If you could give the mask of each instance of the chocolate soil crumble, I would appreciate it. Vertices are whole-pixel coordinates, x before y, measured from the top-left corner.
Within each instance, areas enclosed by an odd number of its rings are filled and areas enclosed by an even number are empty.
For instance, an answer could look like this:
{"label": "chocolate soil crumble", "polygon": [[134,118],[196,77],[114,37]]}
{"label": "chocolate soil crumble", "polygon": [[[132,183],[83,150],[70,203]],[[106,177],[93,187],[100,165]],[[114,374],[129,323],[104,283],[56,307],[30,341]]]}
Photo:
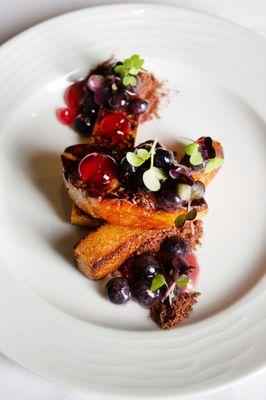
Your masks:
{"label": "chocolate soil crumble", "polygon": [[193,306],[197,303],[197,299],[201,294],[198,292],[187,292],[179,295],[177,299],[173,300],[172,304],[166,303],[158,302],[151,306],[150,311],[150,315],[152,320],[163,329],[168,330],[174,327],[182,322],[189,317],[193,310]]}

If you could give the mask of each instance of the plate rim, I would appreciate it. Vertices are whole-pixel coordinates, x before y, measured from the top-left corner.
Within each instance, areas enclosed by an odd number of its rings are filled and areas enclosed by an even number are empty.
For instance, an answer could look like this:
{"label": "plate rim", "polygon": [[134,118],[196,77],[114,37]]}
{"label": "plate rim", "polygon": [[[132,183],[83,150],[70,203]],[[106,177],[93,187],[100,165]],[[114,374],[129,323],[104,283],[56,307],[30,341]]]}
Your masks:
{"label": "plate rim", "polygon": [[[90,7],[86,7],[73,11],[61,14],[57,16],[41,22],[31,27],[16,35],[0,46],[0,56],[3,51],[19,39],[27,38],[27,35],[31,32],[37,30],[41,26],[51,23],[55,23],[59,20],[63,19],[67,16],[73,16],[80,15],[87,12],[93,13],[96,10],[101,9],[104,13],[104,10],[119,8],[122,8],[129,11],[136,8],[152,9],[156,8],[159,10],[171,9],[176,12],[180,10],[192,15],[199,15],[213,19],[211,20],[223,21],[227,24],[236,27],[244,32],[247,32],[256,38],[264,39],[266,45],[266,40],[260,35],[235,23],[229,21],[223,18],[216,17],[211,14],[195,10],[188,9],[184,7],[180,7],[167,5],[146,3],[132,3],[122,4],[118,3],[116,4],[102,5]],[[232,381],[228,380],[227,383],[223,383],[218,386],[207,389],[206,388],[201,391],[197,389],[197,394],[210,393],[218,390],[222,388],[226,388],[237,382],[242,380],[249,376],[255,375],[265,368],[261,367],[262,368],[256,368],[237,378],[233,378]],[[57,383],[59,383],[50,376],[37,372],[33,369],[29,368],[14,357],[9,357],[26,368],[44,377]],[[194,396],[196,393],[188,394],[182,393],[180,394],[175,394],[171,395],[167,394],[167,397],[176,398],[182,397],[182,398]],[[67,382],[63,382],[66,386],[80,390],[80,386],[75,386],[73,381],[69,386]],[[125,395],[116,393],[115,398],[123,398]],[[97,389],[96,393],[90,389],[90,393],[99,395],[100,393]],[[9,358],[8,351],[6,352],[1,349]],[[165,396],[159,395],[162,399]],[[102,394],[107,395],[104,391]],[[150,396],[154,398],[154,395]]]}

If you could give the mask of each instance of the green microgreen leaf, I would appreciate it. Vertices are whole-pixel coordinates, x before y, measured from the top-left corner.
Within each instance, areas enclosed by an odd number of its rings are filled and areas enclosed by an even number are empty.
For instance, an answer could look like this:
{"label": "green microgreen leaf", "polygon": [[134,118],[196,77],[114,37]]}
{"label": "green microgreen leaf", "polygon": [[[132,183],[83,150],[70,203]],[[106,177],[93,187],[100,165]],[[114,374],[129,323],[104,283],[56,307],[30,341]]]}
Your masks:
{"label": "green microgreen leaf", "polygon": [[150,290],[154,292],[161,287],[165,285],[167,286],[167,284],[165,278],[163,274],[157,274],[153,279],[151,285]]}
{"label": "green microgreen leaf", "polygon": [[144,60],[139,57],[141,56],[137,55],[132,55],[130,59],[131,59],[132,65],[136,68],[140,69],[143,65],[144,64]]}
{"label": "green microgreen leaf", "polygon": [[137,82],[135,77],[131,75],[126,75],[123,79],[123,85],[126,86],[130,85],[132,86],[136,85]]}
{"label": "green microgreen leaf", "polygon": [[189,144],[187,147],[186,145],[185,152],[186,154],[190,156],[195,152],[198,151],[199,145],[198,143],[193,143]]}
{"label": "green microgreen leaf", "polygon": [[197,212],[195,208],[192,208],[191,210],[187,212],[186,217],[187,220],[191,221],[195,219],[197,215]]}
{"label": "green microgreen leaf", "polygon": [[186,213],[179,215],[175,220],[175,224],[177,228],[179,228],[183,227],[183,226],[185,223],[187,218],[186,217]]}
{"label": "green microgreen leaf", "polygon": [[182,200],[187,201],[190,199],[191,195],[191,190],[192,192],[191,186],[183,183],[179,183],[178,185],[177,183],[177,193],[178,197]]}
{"label": "green microgreen leaf", "polygon": [[129,70],[129,74],[132,75],[136,76],[139,72],[139,69],[134,67],[131,67]]}
{"label": "green microgreen leaf", "polygon": [[217,157],[214,158],[209,160],[205,168],[204,173],[208,173],[212,171],[217,168],[221,167],[224,161],[223,158]]}
{"label": "green microgreen leaf", "polygon": [[125,77],[127,73],[127,72],[126,68],[122,65],[117,65],[115,68],[115,72],[119,74],[121,78]]}
{"label": "green microgreen leaf", "polygon": [[185,148],[185,153],[190,156],[190,163],[195,166],[199,165],[203,162],[203,158],[200,152],[199,151],[199,144],[197,143],[192,143]]}
{"label": "green microgreen leaf", "polygon": [[124,86],[129,86],[127,85],[135,86],[137,82],[136,77],[139,73],[144,63],[144,62],[143,58],[142,60],[139,55],[134,55],[129,58],[124,60],[124,61],[122,65],[120,64],[115,67],[115,71],[120,77]]}
{"label": "green microgreen leaf", "polygon": [[151,191],[155,192],[160,190],[161,186],[160,180],[166,180],[167,178],[166,174],[161,170],[159,168],[155,167],[152,166],[151,168],[144,172],[143,177],[143,181],[146,187]]}
{"label": "green microgreen leaf", "polygon": [[130,164],[135,167],[139,167],[140,166],[143,164],[145,160],[144,160],[136,154],[132,152],[128,152],[126,155],[126,158],[129,163]]}
{"label": "green microgreen leaf", "polygon": [[194,220],[196,218],[197,214],[197,212],[195,208],[192,208],[191,210],[186,213],[179,215],[175,220],[175,224],[177,228],[182,228],[187,220],[190,221]]}
{"label": "green microgreen leaf", "polygon": [[129,163],[130,164],[135,167],[139,167],[140,166],[150,157],[150,153],[145,149],[139,149],[138,148],[137,153],[131,152],[129,152],[126,154],[126,158]]}
{"label": "green microgreen leaf", "polygon": [[148,150],[144,149],[138,149],[137,151],[137,155],[142,158],[142,159],[146,161],[146,160],[150,158],[150,152]]}
{"label": "green microgreen leaf", "polygon": [[176,280],[176,282],[177,286],[181,288],[187,285],[190,279],[189,277],[186,277],[180,280]]}

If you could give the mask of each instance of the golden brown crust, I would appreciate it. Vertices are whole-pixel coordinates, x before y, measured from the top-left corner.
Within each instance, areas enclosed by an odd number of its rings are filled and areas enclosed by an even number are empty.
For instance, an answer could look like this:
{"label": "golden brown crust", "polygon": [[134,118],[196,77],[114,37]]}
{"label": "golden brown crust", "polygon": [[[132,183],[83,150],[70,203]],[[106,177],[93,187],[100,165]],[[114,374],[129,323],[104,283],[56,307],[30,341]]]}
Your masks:
{"label": "golden brown crust", "polygon": [[173,227],[162,230],[145,230],[120,226],[116,226],[107,224],[102,226],[96,230],[84,236],[77,244],[74,249],[76,262],[78,267],[84,275],[93,280],[101,279],[120,268],[123,263],[133,255],[148,251],[154,253],[158,251],[162,242],[165,238],[177,235],[189,241],[191,248],[194,249],[199,242],[202,235],[202,221],[195,221],[192,223],[186,223],[184,227],[179,230]]}
{"label": "golden brown crust", "polygon": [[93,218],[91,215],[87,214],[82,210],[74,203],[72,205],[70,220],[71,224],[81,226],[92,228],[96,228],[103,224],[103,220]]}

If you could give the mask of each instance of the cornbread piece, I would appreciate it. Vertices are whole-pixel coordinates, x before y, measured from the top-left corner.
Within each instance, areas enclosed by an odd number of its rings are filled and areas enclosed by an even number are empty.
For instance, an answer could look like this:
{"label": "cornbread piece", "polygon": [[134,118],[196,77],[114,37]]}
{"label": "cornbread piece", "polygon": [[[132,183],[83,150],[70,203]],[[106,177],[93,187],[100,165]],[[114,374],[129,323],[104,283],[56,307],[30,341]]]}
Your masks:
{"label": "cornbread piece", "polygon": [[81,226],[93,228],[96,228],[102,225],[103,221],[99,219],[96,219],[91,216],[83,211],[74,203],[73,203],[71,211],[71,215],[70,220],[71,224]]}
{"label": "cornbread piece", "polygon": [[142,229],[111,225],[107,224],[88,234],[81,239],[74,248],[76,262],[78,267],[84,275],[90,279],[95,280],[102,279],[107,275],[116,271],[128,259],[133,255],[148,251],[154,253],[158,251],[162,242],[165,238],[177,235],[189,241],[191,248],[195,248],[199,241],[202,234],[202,225],[201,221],[193,221],[193,223],[186,223],[184,227],[178,230],[174,226],[163,230],[142,230]]}
{"label": "cornbread piece", "polygon": [[[101,147],[103,149],[112,149],[112,151],[118,154],[122,152],[131,150],[134,146],[137,129],[138,127],[139,117],[135,115],[130,114],[124,111],[122,112],[117,112],[108,108],[100,107],[96,122],[94,126],[93,132],[89,142],[92,145]],[[107,134],[103,130],[103,123],[104,117],[110,115],[119,115],[123,116],[128,121],[129,125],[129,130],[127,134]]]}
{"label": "cornbread piece", "polygon": [[186,292],[188,293],[183,293],[178,296],[177,299],[173,300],[171,306],[168,301],[155,303],[150,309],[150,315],[153,321],[159,325],[163,329],[168,330],[174,327],[189,317],[193,310],[193,306],[197,303],[197,299],[201,294],[198,292]]}
{"label": "cornbread piece", "polygon": [[[192,171],[193,176],[196,181],[200,181],[206,186],[211,182],[217,173],[219,171],[220,167],[212,170],[211,172],[203,174],[202,171]],[[219,157],[224,158],[224,155],[222,146],[219,142],[215,141],[213,141],[213,146],[216,152],[216,157]]]}

